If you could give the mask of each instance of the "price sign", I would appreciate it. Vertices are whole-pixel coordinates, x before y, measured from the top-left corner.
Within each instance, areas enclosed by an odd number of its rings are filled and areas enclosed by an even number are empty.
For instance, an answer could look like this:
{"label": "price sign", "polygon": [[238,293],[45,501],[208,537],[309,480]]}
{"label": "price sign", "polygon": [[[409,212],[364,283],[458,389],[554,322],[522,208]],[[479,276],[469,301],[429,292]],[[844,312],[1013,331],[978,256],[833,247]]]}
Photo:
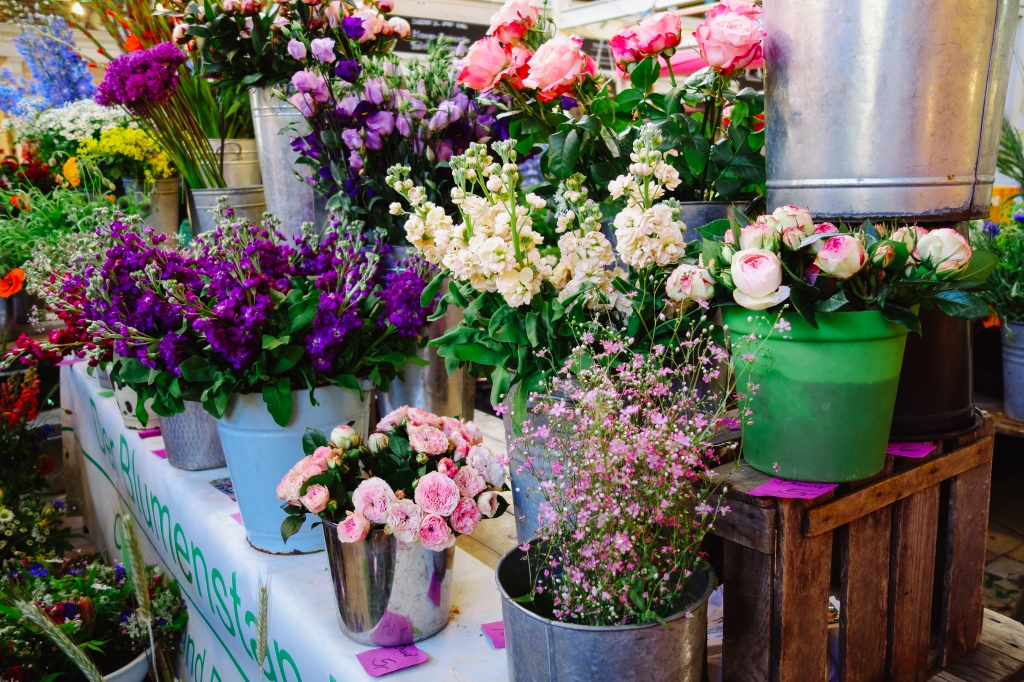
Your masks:
{"label": "price sign", "polygon": [[889,455],[916,458],[921,458],[926,456],[935,450],[937,446],[932,444],[922,443],[889,443],[886,452]]}
{"label": "price sign", "polygon": [[413,645],[398,647],[390,647],[368,650],[355,655],[369,676],[378,677],[406,668],[424,663],[428,660],[427,654]]}
{"label": "price sign", "polygon": [[773,479],[751,490],[748,494],[759,497],[773,497],[791,499],[814,499],[836,488],[838,484],[792,481],[780,478]]}
{"label": "price sign", "polygon": [[490,641],[492,645],[495,649],[501,649],[505,648],[505,638],[504,625],[503,621],[498,621],[492,623],[482,624],[481,629]]}

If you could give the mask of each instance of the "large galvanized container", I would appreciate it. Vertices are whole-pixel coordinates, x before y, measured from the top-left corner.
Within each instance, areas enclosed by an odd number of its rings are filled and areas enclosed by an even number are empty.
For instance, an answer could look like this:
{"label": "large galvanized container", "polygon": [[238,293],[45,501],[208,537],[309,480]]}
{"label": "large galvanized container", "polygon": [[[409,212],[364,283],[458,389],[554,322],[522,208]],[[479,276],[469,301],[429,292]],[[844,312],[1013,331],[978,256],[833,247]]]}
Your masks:
{"label": "large galvanized container", "polygon": [[769,211],[785,203],[808,207],[821,220],[898,217],[948,221],[978,218],[988,214],[996,163],[997,149],[1019,2],[1008,0],[804,0],[765,0],[767,194]]}

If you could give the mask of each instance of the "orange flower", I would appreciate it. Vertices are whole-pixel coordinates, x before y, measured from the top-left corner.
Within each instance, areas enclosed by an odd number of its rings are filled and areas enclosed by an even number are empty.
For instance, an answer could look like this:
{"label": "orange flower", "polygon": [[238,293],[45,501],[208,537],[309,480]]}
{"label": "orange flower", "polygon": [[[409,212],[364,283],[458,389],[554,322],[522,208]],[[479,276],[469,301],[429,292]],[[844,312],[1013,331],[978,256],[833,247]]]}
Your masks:
{"label": "orange flower", "polygon": [[125,49],[129,52],[133,52],[139,50],[143,47],[141,42],[138,38],[133,35],[129,34],[125,41]]}
{"label": "orange flower", "polygon": [[14,268],[4,277],[0,281],[0,298],[7,298],[19,292],[22,288],[25,278],[25,274],[23,270],[19,268]]}
{"label": "orange flower", "polygon": [[70,183],[72,187],[78,187],[81,183],[77,157],[71,157],[62,165],[62,172],[65,179]]}

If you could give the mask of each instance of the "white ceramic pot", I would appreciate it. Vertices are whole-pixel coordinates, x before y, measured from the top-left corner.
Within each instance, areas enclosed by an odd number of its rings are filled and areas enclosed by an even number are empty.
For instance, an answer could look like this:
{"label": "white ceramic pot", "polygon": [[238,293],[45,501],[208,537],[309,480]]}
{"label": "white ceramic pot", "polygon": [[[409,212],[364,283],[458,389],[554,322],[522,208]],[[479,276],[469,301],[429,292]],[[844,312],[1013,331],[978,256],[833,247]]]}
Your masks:
{"label": "white ceramic pot", "polygon": [[152,410],[153,398],[148,399],[144,406],[149,414],[148,422],[144,425],[138,418],[135,411],[138,400],[137,394],[132,388],[113,385],[114,396],[126,428],[134,430],[150,429],[159,427],[159,420]]}
{"label": "white ceramic pot", "polygon": [[150,669],[150,663],[149,650],[140,655],[130,663],[116,671],[104,676],[103,679],[107,682],[143,682],[146,678]]}

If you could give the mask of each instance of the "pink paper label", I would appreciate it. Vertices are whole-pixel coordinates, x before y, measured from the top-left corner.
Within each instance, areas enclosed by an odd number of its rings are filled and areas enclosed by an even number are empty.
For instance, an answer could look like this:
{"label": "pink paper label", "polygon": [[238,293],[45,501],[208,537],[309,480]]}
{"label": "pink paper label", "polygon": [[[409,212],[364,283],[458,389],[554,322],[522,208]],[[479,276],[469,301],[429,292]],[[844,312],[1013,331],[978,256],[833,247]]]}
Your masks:
{"label": "pink paper label", "polygon": [[501,649],[505,648],[505,638],[504,625],[503,621],[481,624],[481,629],[491,642],[492,646],[496,649]]}
{"label": "pink paper label", "polygon": [[165,459],[167,459],[167,454],[165,449],[157,449],[152,451],[155,456]]}
{"label": "pink paper label", "polygon": [[140,438],[144,439],[161,435],[161,431],[158,427],[156,428],[140,430],[138,432]]}
{"label": "pink paper label", "polygon": [[414,645],[373,649],[355,655],[369,676],[377,677],[426,662],[429,658],[426,653],[420,650]]}
{"label": "pink paper label", "polygon": [[760,497],[773,497],[791,499],[814,499],[836,488],[838,484],[792,481],[780,478],[773,479],[755,488],[749,492],[750,495]]}
{"label": "pink paper label", "polygon": [[244,526],[240,512],[236,512],[236,513],[231,514],[231,518],[232,518],[238,522],[239,524]]}
{"label": "pink paper label", "polygon": [[937,449],[937,445],[924,443],[889,443],[886,452],[889,455],[916,458],[921,458],[926,456]]}
{"label": "pink paper label", "polygon": [[376,645],[382,647],[391,647],[410,644],[414,640],[414,635],[411,620],[407,617],[385,610],[377,626],[371,634],[371,641]]}

